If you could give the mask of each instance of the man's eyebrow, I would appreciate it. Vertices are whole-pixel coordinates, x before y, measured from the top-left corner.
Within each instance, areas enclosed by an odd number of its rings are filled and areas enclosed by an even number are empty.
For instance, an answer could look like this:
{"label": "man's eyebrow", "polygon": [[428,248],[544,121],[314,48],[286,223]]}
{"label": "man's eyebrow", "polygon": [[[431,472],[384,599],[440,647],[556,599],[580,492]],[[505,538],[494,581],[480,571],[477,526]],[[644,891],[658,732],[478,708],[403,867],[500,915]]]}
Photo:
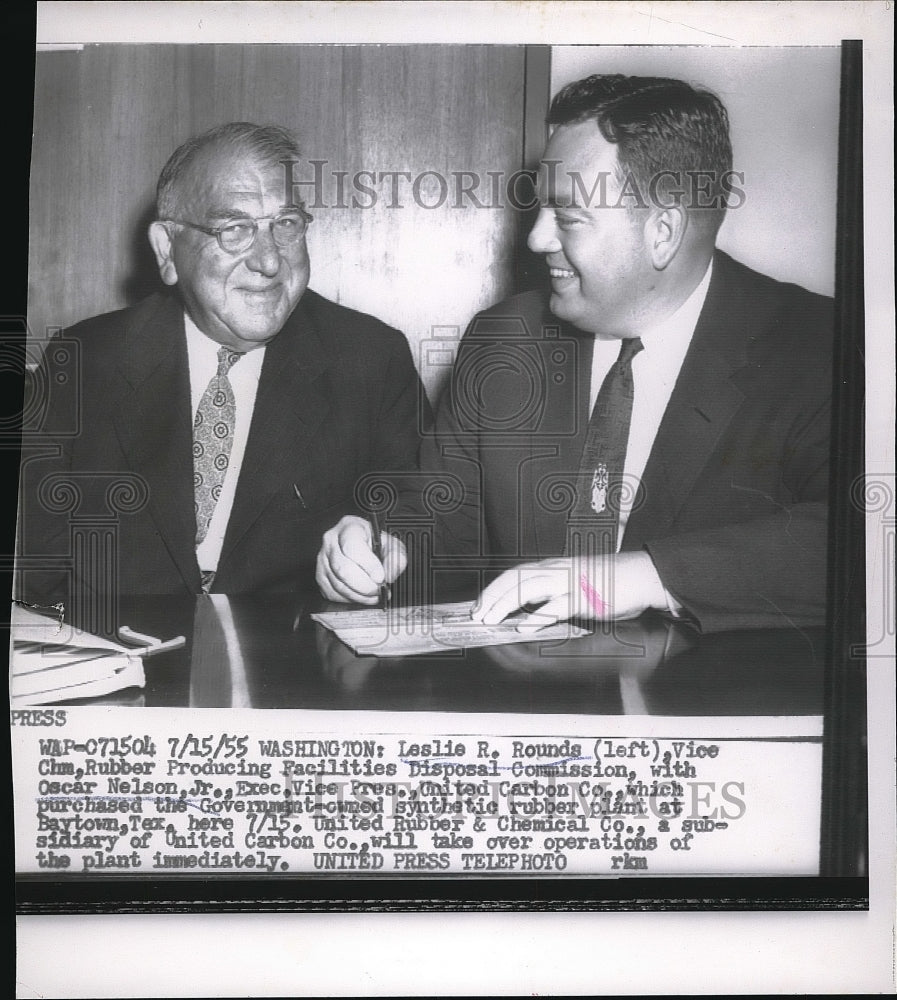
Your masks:
{"label": "man's eyebrow", "polygon": [[[245,210],[228,207],[217,207],[213,206],[206,211],[206,220],[254,219],[257,218]],[[282,206],[274,215],[275,218],[283,215],[294,214],[304,205],[301,203]]]}
{"label": "man's eyebrow", "polygon": [[217,206],[212,206],[207,209],[205,215],[208,220],[247,219],[252,217],[249,213],[244,210],[231,207]]}

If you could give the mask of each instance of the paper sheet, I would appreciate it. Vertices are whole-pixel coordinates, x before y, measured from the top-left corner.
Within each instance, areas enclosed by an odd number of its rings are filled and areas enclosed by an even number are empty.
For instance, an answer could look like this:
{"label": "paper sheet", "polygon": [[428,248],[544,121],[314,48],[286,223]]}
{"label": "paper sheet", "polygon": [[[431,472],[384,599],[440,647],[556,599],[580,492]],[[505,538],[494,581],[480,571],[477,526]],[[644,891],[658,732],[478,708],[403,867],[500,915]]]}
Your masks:
{"label": "paper sheet", "polygon": [[469,648],[512,643],[558,641],[589,634],[587,630],[565,622],[547,626],[535,632],[517,632],[516,625],[521,615],[513,615],[498,625],[486,625],[472,621],[470,617],[473,601],[431,605],[391,608],[387,610],[367,609],[314,614],[312,618],[333,632],[357,654],[385,657],[415,655],[461,648]]}
{"label": "paper sheet", "polygon": [[134,651],[105,638],[77,630],[57,619],[48,618],[18,604],[13,604],[11,613],[10,684],[10,702],[12,707],[43,704],[71,699],[102,696],[132,686],[145,687],[145,676],[141,659],[134,655]]}

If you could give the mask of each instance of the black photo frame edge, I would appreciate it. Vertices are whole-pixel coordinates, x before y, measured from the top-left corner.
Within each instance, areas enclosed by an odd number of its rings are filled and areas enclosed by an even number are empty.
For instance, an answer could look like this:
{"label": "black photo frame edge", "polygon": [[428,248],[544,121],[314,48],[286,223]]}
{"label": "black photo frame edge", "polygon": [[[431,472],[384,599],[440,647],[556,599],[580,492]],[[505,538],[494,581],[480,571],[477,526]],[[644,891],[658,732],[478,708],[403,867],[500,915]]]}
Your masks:
{"label": "black photo frame edge", "polygon": [[[350,879],[303,877],[268,879],[144,879],[110,876],[100,879],[15,877],[15,910],[20,915],[155,912],[325,912],[651,910],[867,910],[870,884],[864,867],[867,848],[865,677],[864,509],[852,499],[863,476],[863,393],[865,346],[863,314],[862,40],[842,42],[836,273],[836,348],[833,379],[835,390],[833,469],[829,576],[831,619],[827,660],[820,877],[787,877],[532,879]],[[10,92],[22,92],[23,74],[33,76],[34,12],[4,15],[25,59],[7,64]],[[10,113],[8,128],[19,154],[12,163],[12,184],[27,192],[32,106],[20,103]],[[0,312],[10,334],[20,328],[23,336],[27,282],[27,255],[22,254],[9,265],[6,308]],[[547,64],[545,46],[528,46],[527,86],[541,88]],[[27,198],[14,205],[15,245],[27,246]],[[8,446],[2,452],[7,484],[17,480],[18,453]],[[12,552],[15,517],[3,519],[7,532],[2,552]],[[6,405],[21,408],[21,389],[13,386]],[[11,794],[8,790],[7,815],[12,822]],[[11,577],[12,566],[1,563],[0,570]]]}

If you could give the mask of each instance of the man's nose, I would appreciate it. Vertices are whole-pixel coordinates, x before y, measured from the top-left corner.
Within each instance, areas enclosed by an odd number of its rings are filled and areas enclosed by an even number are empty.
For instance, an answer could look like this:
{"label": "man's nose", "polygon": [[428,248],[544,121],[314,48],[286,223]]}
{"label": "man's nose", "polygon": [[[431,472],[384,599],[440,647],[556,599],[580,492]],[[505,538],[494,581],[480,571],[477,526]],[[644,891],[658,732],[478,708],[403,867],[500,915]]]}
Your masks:
{"label": "man's nose", "polygon": [[535,253],[543,254],[561,251],[561,246],[553,210],[546,208],[541,208],[534,225],[528,237],[527,244],[530,250]]}
{"label": "man's nose", "polygon": [[255,238],[246,258],[246,265],[252,270],[270,277],[274,276],[279,270],[281,261],[279,248],[274,241],[270,223],[266,222],[259,225]]}

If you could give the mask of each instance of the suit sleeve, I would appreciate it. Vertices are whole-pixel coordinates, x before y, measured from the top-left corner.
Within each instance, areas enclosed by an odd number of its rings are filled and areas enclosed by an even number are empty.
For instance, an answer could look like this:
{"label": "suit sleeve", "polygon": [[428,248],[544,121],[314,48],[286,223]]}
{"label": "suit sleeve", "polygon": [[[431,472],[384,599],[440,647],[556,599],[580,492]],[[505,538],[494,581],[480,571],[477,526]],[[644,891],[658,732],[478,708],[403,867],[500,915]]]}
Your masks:
{"label": "suit sleeve", "polygon": [[829,464],[831,412],[826,369],[817,375],[826,381],[815,389],[816,406],[795,422],[785,443],[779,495],[766,497],[771,511],[768,515],[707,528],[681,532],[651,541],[646,545],[666,589],[704,633],[727,629],[817,626],[825,624],[827,593]]}
{"label": "suit sleeve", "polygon": [[421,444],[418,472],[406,478],[400,496],[400,516],[420,525],[408,536],[412,543],[442,557],[479,555],[485,552],[482,524],[482,482],[477,428],[469,410],[473,402],[466,396],[466,405],[459,405],[459,394],[465,390],[457,374],[463,369],[464,352],[471,350],[469,332],[462,340],[450,379],[441,392],[433,422],[425,430]]}
{"label": "suit sleeve", "polygon": [[429,403],[415,367],[407,341],[400,335],[393,339],[393,348],[389,354],[383,379],[378,411],[375,416],[376,424],[376,454],[373,458],[377,467],[387,470],[401,470],[416,467],[421,434],[432,424],[432,415]]}

